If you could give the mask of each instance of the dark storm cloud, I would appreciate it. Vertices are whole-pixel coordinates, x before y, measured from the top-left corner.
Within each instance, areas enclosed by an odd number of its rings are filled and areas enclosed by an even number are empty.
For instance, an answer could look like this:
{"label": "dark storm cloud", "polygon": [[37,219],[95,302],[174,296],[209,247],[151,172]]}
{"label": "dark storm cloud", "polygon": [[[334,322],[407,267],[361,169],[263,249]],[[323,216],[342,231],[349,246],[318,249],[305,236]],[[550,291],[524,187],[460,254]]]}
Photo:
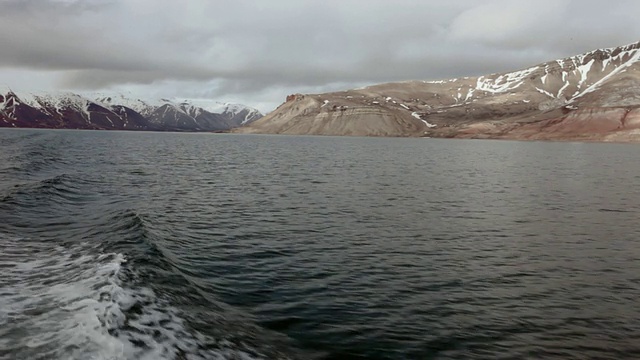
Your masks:
{"label": "dark storm cloud", "polygon": [[3,72],[34,71],[45,77],[55,73],[60,87],[80,89],[153,89],[154,93],[182,89],[190,94],[243,99],[249,102],[277,101],[288,92],[319,92],[339,86],[351,87],[382,82],[415,79],[437,79],[511,70],[601,47],[617,46],[639,40],[640,26],[634,17],[640,10],[640,2],[626,0],[608,3],[604,10],[602,3],[590,0],[548,0],[432,1],[402,0],[391,2],[385,0],[265,1],[252,0],[216,1],[194,0],[183,2],[162,0],[0,0],[0,68]]}

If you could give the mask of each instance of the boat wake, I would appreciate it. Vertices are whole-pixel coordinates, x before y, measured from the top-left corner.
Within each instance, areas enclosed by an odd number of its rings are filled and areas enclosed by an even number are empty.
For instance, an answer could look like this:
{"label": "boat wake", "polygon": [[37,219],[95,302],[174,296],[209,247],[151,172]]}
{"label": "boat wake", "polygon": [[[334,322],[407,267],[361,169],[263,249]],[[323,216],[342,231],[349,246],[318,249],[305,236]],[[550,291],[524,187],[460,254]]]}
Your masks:
{"label": "boat wake", "polygon": [[30,358],[63,359],[252,359],[260,357],[236,348],[232,343],[211,339],[188,328],[179,310],[157,295],[151,288],[130,286],[128,281],[135,273],[133,269],[128,268],[125,256],[119,253],[88,254],[85,249],[51,246],[46,243],[19,238],[11,238],[0,235],[4,250],[0,258],[0,265],[4,275],[0,282],[0,358],[26,359]]}

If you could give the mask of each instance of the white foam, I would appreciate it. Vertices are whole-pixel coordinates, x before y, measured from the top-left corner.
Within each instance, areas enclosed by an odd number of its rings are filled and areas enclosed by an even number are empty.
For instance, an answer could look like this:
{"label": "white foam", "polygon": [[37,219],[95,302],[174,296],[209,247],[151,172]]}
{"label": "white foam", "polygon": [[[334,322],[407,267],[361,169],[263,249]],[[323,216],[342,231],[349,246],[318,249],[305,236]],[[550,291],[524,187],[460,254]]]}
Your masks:
{"label": "white foam", "polygon": [[[0,283],[0,349],[12,349],[12,354],[17,358],[96,359],[139,359],[148,360],[181,358],[185,353],[188,359],[219,359],[232,358],[251,359],[247,353],[229,346],[214,351],[206,349],[201,345],[207,342],[204,336],[187,328],[179,310],[164,301],[151,288],[141,287],[130,288],[123,283],[122,274],[126,258],[121,253],[110,253],[90,255],[86,249],[55,247],[22,239],[8,239],[0,234],[3,251],[0,255],[0,267],[4,270]],[[136,312],[129,312],[136,305]]]}

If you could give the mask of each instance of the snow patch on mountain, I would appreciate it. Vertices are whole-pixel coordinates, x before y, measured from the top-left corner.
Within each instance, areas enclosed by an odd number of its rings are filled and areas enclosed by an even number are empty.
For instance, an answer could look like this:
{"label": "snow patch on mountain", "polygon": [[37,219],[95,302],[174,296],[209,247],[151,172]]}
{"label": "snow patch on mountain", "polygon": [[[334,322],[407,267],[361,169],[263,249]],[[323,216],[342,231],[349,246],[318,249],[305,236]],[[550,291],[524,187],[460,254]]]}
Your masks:
{"label": "snow patch on mountain", "polygon": [[263,116],[258,110],[241,104],[225,103],[209,99],[170,98],[152,99],[131,98],[121,94],[115,95],[94,94],[94,97],[97,101],[109,106],[121,105],[129,108],[144,115],[147,115],[156,109],[166,105],[168,105],[176,111],[187,115],[196,117],[200,115],[205,111],[211,113],[225,115],[229,117],[234,117],[244,111],[247,112],[241,123],[241,125]]}
{"label": "snow patch on mountain", "polygon": [[477,79],[476,89],[492,93],[502,93],[511,91],[519,87],[523,83],[525,78],[526,78],[539,68],[537,66],[531,68],[519,71],[513,72],[498,76],[497,78],[493,79],[482,76]]}
{"label": "snow patch on mountain", "polygon": [[574,96],[570,101],[574,101],[579,98],[595,90],[608,80],[617,74],[624,72],[628,68],[640,60],[640,49],[635,49],[633,50],[626,51],[615,57],[618,57],[628,55],[629,59],[610,72],[605,76],[587,88],[583,91]]}
{"label": "snow patch on mountain", "polygon": [[[501,74],[493,74],[477,77],[473,83],[463,83],[451,96],[456,102],[469,103],[479,96],[490,94],[503,94],[512,93],[523,90],[527,87],[551,98],[571,101],[593,91],[613,76],[622,72],[640,60],[640,42],[620,47],[600,49],[563,59],[553,61],[525,69]],[[450,80],[424,81],[422,83],[433,85],[444,85],[454,83],[459,79],[448,79]],[[537,86],[530,82],[539,76]],[[601,66],[594,66],[599,61],[601,62]],[[570,88],[571,94],[566,93]]]}
{"label": "snow patch on mountain", "polygon": [[4,122],[8,123],[7,119],[13,119],[21,126],[50,127],[48,126],[99,129],[105,128],[114,129],[122,128],[131,129],[131,126],[138,129],[193,131],[215,131],[226,130],[247,124],[263,116],[257,109],[238,104],[223,103],[207,99],[180,99],[174,98],[146,99],[120,94],[93,93],[80,95],[69,92],[45,92],[13,91],[10,87],[0,87],[0,118],[4,117]]}
{"label": "snow patch on mountain", "polygon": [[423,119],[422,118],[420,114],[416,112],[414,112],[410,115],[415,118],[422,121],[428,128],[434,128],[438,126],[436,124],[432,124],[427,121]]}
{"label": "snow patch on mountain", "polygon": [[87,97],[91,97],[95,101],[106,107],[123,106],[131,109],[143,115],[148,115],[155,109],[160,107],[166,104],[166,100],[160,99],[144,99],[144,100],[134,96],[126,96],[122,94],[114,94],[94,93],[92,94],[87,94]]}

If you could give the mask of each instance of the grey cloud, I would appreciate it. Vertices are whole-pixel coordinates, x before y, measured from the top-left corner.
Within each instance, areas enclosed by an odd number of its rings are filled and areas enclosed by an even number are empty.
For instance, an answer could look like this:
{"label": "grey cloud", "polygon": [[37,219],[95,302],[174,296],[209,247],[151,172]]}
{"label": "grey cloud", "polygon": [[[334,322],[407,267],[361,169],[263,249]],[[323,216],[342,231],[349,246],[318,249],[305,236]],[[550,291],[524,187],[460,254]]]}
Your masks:
{"label": "grey cloud", "polygon": [[11,0],[3,0],[0,4],[3,8],[0,12],[0,47],[2,51],[0,58],[0,66],[7,67],[59,70],[97,69],[132,70],[156,66],[143,58],[133,58],[128,55],[134,51],[132,47],[119,48],[118,51],[111,51],[119,44],[115,41],[102,37],[97,28],[85,29],[83,23],[101,15],[97,10],[107,10],[109,2],[83,1]]}
{"label": "grey cloud", "polygon": [[438,1],[388,0],[263,1],[241,0],[230,1],[110,0],[0,0],[0,67],[4,71],[32,71],[50,79],[55,75],[59,86],[68,89],[133,89],[144,92],[174,94],[177,90],[196,95],[241,99],[248,103],[275,103],[288,93],[300,91],[317,92],[390,81],[448,78],[511,70],[601,47],[621,45],[639,40],[640,24],[633,18],[640,10],[640,3],[628,0],[607,4],[607,15],[603,16],[602,3],[591,0],[490,0],[486,1],[462,0]]}
{"label": "grey cloud", "polygon": [[530,52],[534,50],[543,50],[551,61],[554,57],[566,56],[598,48],[622,45],[639,40],[640,24],[632,19],[640,6],[637,2],[625,0],[608,3],[605,10],[601,1],[587,0],[541,0],[536,2],[513,0],[497,0],[487,2],[462,12],[451,22],[450,33],[452,39],[482,44],[493,49],[498,48],[521,52]]}
{"label": "grey cloud", "polygon": [[88,11],[100,11],[113,4],[115,0],[0,0],[0,4],[3,10],[3,15],[17,16],[28,15],[39,15],[43,14],[54,15],[60,14],[75,15]]}

